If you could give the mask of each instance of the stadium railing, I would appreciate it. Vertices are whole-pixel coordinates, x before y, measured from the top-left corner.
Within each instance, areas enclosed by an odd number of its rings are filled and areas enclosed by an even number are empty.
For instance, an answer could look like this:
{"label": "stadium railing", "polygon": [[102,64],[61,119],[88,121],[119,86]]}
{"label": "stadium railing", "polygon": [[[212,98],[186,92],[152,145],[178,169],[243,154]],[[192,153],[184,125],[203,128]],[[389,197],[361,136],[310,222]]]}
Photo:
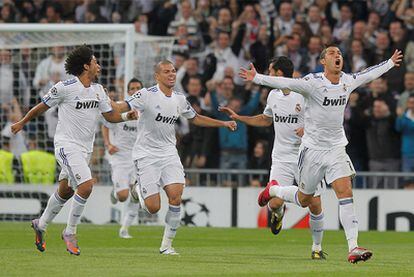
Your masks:
{"label": "stadium railing", "polygon": [[[224,169],[185,169],[186,175],[188,181],[188,185],[199,186],[228,186],[232,187],[241,186],[249,186],[253,180],[258,180],[263,185],[267,183],[269,177],[268,176],[269,172],[266,170],[256,170]],[[414,173],[400,172],[358,172],[353,182],[355,188],[368,189],[401,189],[407,184],[414,183]]]}

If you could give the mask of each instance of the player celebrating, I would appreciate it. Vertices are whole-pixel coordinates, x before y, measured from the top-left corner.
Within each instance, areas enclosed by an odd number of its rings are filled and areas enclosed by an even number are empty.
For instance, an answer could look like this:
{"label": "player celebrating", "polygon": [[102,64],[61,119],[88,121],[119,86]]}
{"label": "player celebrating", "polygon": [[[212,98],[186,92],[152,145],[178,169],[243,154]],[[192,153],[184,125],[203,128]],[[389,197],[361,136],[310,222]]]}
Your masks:
{"label": "player celebrating", "polygon": [[[275,180],[283,186],[294,186],[298,173],[297,164],[296,162],[303,133],[304,117],[304,100],[301,95],[287,89],[281,90],[275,89],[269,92],[266,106],[263,114],[254,116],[241,116],[237,114],[229,108],[221,106],[220,110],[229,114],[232,119],[240,121],[252,126],[262,127],[269,126],[273,123],[275,133],[274,144],[272,154],[272,164],[270,172],[270,181]],[[327,259],[322,249],[321,245],[323,234],[323,216],[320,199],[320,191],[317,191],[309,208],[310,212],[310,224],[313,241],[311,259]],[[271,212],[271,230],[274,235],[278,234],[282,227],[282,220],[284,215],[285,207],[283,200],[277,197],[269,200],[268,207]],[[293,62],[286,57],[282,56],[272,60],[269,66],[269,72],[271,76],[279,76],[292,77],[293,71]]]}
{"label": "player celebrating", "polygon": [[42,252],[45,250],[45,243],[44,236],[47,226],[60,211],[67,200],[73,196],[66,228],[62,231],[62,238],[66,244],[67,249],[71,254],[80,255],[80,250],[77,242],[76,233],[86,202],[92,191],[92,186],[96,181],[92,178],[90,169],[88,165],[91,156],[99,113],[109,122],[119,122],[129,119],[137,119],[133,111],[122,115],[112,110],[110,102],[101,85],[94,83],[100,72],[100,67],[91,49],[84,45],[73,50],[68,56],[65,62],[65,69],[67,73],[77,77],[65,81],[61,81],[54,85],[42,99],[42,103],[38,104],[33,108],[19,121],[12,125],[11,129],[14,134],[20,131],[28,121],[38,116],[53,106],[58,106],[58,123],[54,139],[55,149],[55,155],[62,169],[59,176],[59,186],[57,190],[50,198],[46,208],[40,218],[32,220],[32,227],[36,233],[35,242],[38,250]]}
{"label": "player celebrating", "polygon": [[[134,166],[131,155],[133,146],[137,136],[137,121],[134,120],[116,124],[112,124],[105,122],[102,127],[102,131],[104,143],[109,155],[109,161],[112,171],[111,175],[114,188],[112,191],[110,196],[112,204],[116,204],[118,201],[123,202],[127,201],[129,194],[129,189],[136,181]],[[138,214],[139,204],[129,199],[127,203],[123,219],[121,221],[121,226],[118,237],[128,239],[133,237],[129,235],[128,229],[132,222]],[[129,96],[139,90],[143,87],[142,82],[135,78],[132,78],[129,82],[127,86]]]}
{"label": "player celebrating", "polygon": [[142,206],[152,214],[158,212],[160,208],[160,188],[164,189],[168,198],[169,206],[165,220],[166,224],[160,250],[161,254],[173,255],[178,254],[172,246],[172,241],[181,222],[180,211],[181,198],[185,181],[183,167],[177,152],[174,126],[180,115],[187,118],[194,124],[207,127],[226,127],[233,131],[238,127],[234,121],[221,121],[197,114],[186,100],[184,95],[173,90],[176,80],[176,70],[170,61],[165,60],[158,63],[155,68],[155,78],[158,85],[148,88],[144,88],[136,93],[127,101],[113,104],[119,111],[123,112],[132,108],[140,111],[140,117],[138,123],[138,136],[133,149],[133,155],[137,176],[137,185],[131,194],[140,200]]}
{"label": "player celebrating", "polygon": [[265,76],[257,73],[252,63],[251,70],[241,69],[240,76],[244,79],[259,84],[281,89],[290,89],[303,95],[305,99],[305,131],[302,141],[298,163],[299,171],[299,187],[283,187],[273,183],[269,183],[259,196],[258,203],[262,206],[266,205],[271,198],[278,197],[284,200],[305,207],[310,205],[319,182],[325,177],[327,183],[331,184],[339,201],[339,214],[341,223],[345,231],[349,250],[348,261],[352,263],[368,260],[372,255],[371,251],[358,246],[357,240],[358,234],[358,223],[354,210],[351,178],[356,174],[351,161],[345,150],[347,141],[343,127],[344,110],[350,93],[359,86],[369,82],[382,75],[395,66],[399,66],[403,56],[400,51],[396,50],[390,59],[358,73],[346,74],[341,71],[343,67],[343,58],[340,49],[335,46],[328,46],[321,52],[320,61],[324,68],[324,73],[310,74],[301,79],[295,79],[280,77]]}

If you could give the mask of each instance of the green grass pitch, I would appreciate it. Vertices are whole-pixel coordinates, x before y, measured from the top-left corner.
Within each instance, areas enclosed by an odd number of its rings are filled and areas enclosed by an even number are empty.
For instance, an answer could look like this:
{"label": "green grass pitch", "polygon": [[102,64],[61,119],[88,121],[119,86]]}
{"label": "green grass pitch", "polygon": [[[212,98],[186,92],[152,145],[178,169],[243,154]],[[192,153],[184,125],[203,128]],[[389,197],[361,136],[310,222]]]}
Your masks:
{"label": "green grass pitch", "polygon": [[414,276],[414,233],[378,232],[361,232],[359,238],[360,244],[375,251],[371,261],[354,265],[346,262],[346,243],[343,231],[326,231],[324,237],[324,249],[329,255],[327,261],[315,261],[310,259],[310,244],[311,240],[309,230],[284,230],[277,236],[272,235],[268,229],[204,228],[193,228],[183,227],[179,229],[174,246],[181,256],[163,256],[157,253],[163,231],[163,227],[132,226],[130,232],[135,238],[128,240],[118,238],[118,225],[106,225],[102,226],[82,224],[78,227],[78,236],[81,252],[79,257],[69,255],[60,237],[60,233],[64,226],[51,224],[48,229],[46,250],[43,254],[36,250],[34,244],[34,234],[28,223],[0,223],[0,276],[159,276],[218,276],[222,275],[247,276],[296,276],[300,275],[323,276]]}

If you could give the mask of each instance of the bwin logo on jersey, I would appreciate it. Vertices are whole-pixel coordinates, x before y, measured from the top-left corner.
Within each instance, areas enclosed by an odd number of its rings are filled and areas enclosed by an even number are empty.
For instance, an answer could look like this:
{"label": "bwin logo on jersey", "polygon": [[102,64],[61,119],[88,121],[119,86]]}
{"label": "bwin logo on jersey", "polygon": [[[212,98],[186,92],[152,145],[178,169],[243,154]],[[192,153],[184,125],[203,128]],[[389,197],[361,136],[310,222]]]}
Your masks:
{"label": "bwin logo on jersey", "polygon": [[155,120],[163,123],[174,124],[175,124],[178,119],[178,117],[174,116],[170,117],[162,116],[161,113],[158,113],[156,118],[155,119]]}
{"label": "bwin logo on jersey", "polygon": [[274,122],[276,123],[280,122],[281,123],[298,123],[298,117],[297,115],[293,115],[289,114],[288,116],[278,116],[275,112],[274,117]]}
{"label": "bwin logo on jersey", "polygon": [[342,95],[338,98],[333,98],[331,99],[327,97],[325,97],[322,105],[325,106],[339,106],[346,105],[346,96]]}
{"label": "bwin logo on jersey", "polygon": [[137,127],[132,127],[125,124],[124,123],[123,130],[126,131],[133,132],[137,132]]}
{"label": "bwin logo on jersey", "polygon": [[98,108],[99,106],[99,102],[97,101],[91,101],[79,102],[79,100],[76,104],[76,109],[89,109]]}

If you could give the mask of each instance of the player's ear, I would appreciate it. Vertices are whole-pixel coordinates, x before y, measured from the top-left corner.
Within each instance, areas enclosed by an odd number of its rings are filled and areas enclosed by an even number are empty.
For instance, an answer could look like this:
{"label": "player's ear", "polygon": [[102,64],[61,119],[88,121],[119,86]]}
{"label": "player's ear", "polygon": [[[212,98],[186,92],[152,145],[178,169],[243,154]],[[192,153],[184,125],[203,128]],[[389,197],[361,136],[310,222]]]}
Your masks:
{"label": "player's ear", "polygon": [[321,58],[319,62],[324,66],[325,66],[326,62],[325,58],[322,58],[322,60]]}

